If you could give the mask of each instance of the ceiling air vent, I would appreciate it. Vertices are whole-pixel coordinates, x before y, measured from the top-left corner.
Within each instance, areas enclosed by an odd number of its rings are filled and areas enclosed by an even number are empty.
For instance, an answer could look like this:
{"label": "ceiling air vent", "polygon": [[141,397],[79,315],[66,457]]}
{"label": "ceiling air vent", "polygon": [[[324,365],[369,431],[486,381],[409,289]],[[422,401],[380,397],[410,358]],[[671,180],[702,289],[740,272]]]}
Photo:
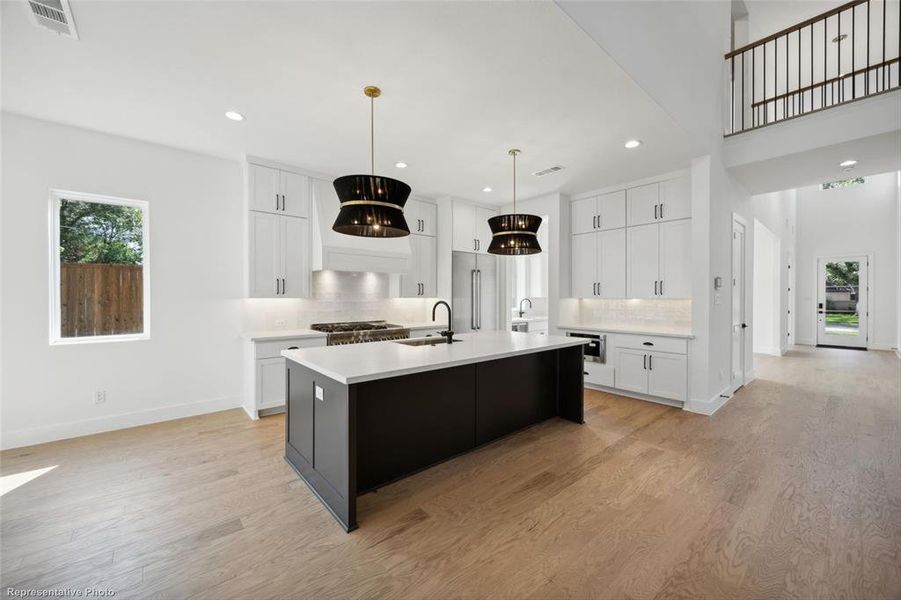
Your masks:
{"label": "ceiling air vent", "polygon": [[558,165],[540,171],[534,172],[533,175],[538,177],[542,177],[562,170],[564,167]]}
{"label": "ceiling air vent", "polygon": [[76,31],[74,22],[68,0],[27,0],[34,19],[37,24],[53,31],[58,34],[78,39],[78,35]]}

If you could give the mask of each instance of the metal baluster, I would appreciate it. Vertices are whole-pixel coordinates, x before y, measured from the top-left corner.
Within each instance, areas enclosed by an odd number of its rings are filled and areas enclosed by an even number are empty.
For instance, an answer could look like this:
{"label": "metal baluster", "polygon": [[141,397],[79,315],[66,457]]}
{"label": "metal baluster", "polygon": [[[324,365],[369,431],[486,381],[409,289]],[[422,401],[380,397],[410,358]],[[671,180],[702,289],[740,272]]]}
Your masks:
{"label": "metal baluster", "polygon": [[735,107],[734,103],[735,95],[734,72],[734,56],[732,56],[730,60],[731,78],[731,133],[735,133]]}
{"label": "metal baluster", "polygon": [[851,69],[852,79],[852,100],[856,98],[856,67],[855,60],[856,52],[855,45],[856,23],[856,6],[851,8],[852,16],[852,28],[850,38],[851,39],[852,55],[851,61],[852,61]]}
{"label": "metal baluster", "polygon": [[756,50],[756,46],[751,49],[752,55],[752,82],[751,86],[752,90],[751,111],[752,127],[756,127],[757,117],[757,107],[755,106],[756,98]]}
{"label": "metal baluster", "polygon": [[742,72],[741,77],[741,129],[744,130],[745,128],[744,120],[745,114],[745,108],[744,104],[745,100],[744,89],[746,70],[745,59],[746,53],[742,52],[741,68]]}
{"label": "metal baluster", "polygon": [[869,0],[867,2],[867,26],[866,43],[867,47],[866,66],[865,94],[869,96],[870,65],[871,67],[870,58],[870,4]]}
{"label": "metal baluster", "polygon": [[886,12],[887,0],[883,0],[882,30],[882,75],[883,73],[882,82],[882,90],[886,90],[886,83],[885,79],[886,69],[885,60],[886,62]]}
{"label": "metal baluster", "polygon": [[768,107],[766,89],[766,68],[767,64],[766,55],[767,46],[765,42],[763,45],[763,74],[762,78],[763,86],[763,121],[765,126],[768,122]]}

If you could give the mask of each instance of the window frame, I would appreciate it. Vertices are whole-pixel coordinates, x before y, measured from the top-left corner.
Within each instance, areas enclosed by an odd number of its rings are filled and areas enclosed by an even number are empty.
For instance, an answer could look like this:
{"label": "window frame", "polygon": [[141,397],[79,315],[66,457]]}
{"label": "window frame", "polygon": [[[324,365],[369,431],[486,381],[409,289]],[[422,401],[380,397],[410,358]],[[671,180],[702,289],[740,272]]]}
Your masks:
{"label": "window frame", "polygon": [[[49,302],[50,322],[49,341],[50,345],[64,345],[98,343],[137,341],[151,339],[150,244],[150,225],[149,202],[140,200],[65,190],[51,189],[49,200],[49,286]],[[60,283],[61,277],[59,216],[61,204],[63,199],[68,200],[132,207],[142,211],[142,286],[143,300],[142,313],[143,329],[142,333],[71,337],[61,337],[61,304]]]}

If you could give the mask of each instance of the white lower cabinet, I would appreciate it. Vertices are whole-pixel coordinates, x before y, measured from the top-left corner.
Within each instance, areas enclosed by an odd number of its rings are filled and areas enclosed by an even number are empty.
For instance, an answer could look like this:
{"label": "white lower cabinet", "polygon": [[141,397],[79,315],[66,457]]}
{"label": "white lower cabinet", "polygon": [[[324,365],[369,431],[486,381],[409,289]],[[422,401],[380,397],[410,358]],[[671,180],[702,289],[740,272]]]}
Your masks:
{"label": "white lower cabinet", "polygon": [[642,351],[623,349],[619,349],[617,353],[617,357],[615,383],[615,387],[619,389],[641,393],[648,393],[647,353]]}
{"label": "white lower cabinet", "polygon": [[687,367],[687,356],[661,353],[650,353],[648,369],[648,395],[680,401],[686,401]]}
{"label": "white lower cabinet", "polygon": [[258,419],[260,410],[278,412],[284,407],[286,391],[286,362],[280,353],[286,349],[326,346],[326,341],[324,337],[255,341],[249,341],[244,355],[247,362],[244,409],[252,419]]}

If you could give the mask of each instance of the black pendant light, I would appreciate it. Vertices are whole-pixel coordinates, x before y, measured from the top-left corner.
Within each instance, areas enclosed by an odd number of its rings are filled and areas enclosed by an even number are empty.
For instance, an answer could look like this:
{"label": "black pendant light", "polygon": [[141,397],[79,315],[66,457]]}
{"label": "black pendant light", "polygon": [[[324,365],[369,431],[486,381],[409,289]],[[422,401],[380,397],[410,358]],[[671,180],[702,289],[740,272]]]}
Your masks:
{"label": "black pendant light", "polygon": [[488,253],[502,255],[528,255],[542,252],[538,241],[537,232],[542,221],[541,216],[516,213],[516,157],[521,151],[517,149],[512,149],[508,152],[513,158],[513,212],[492,217],[487,221],[492,232],[492,240],[487,251]]}
{"label": "black pendant light", "polygon": [[345,234],[362,237],[402,237],[411,234],[403,213],[404,206],[411,192],[410,186],[396,179],[374,175],[374,99],[382,94],[379,88],[374,86],[366,86],[363,93],[370,98],[371,108],[370,122],[371,154],[371,175],[358,174],[342,176],[333,181],[333,185],[341,204],[340,210],[333,226],[334,231]]}

